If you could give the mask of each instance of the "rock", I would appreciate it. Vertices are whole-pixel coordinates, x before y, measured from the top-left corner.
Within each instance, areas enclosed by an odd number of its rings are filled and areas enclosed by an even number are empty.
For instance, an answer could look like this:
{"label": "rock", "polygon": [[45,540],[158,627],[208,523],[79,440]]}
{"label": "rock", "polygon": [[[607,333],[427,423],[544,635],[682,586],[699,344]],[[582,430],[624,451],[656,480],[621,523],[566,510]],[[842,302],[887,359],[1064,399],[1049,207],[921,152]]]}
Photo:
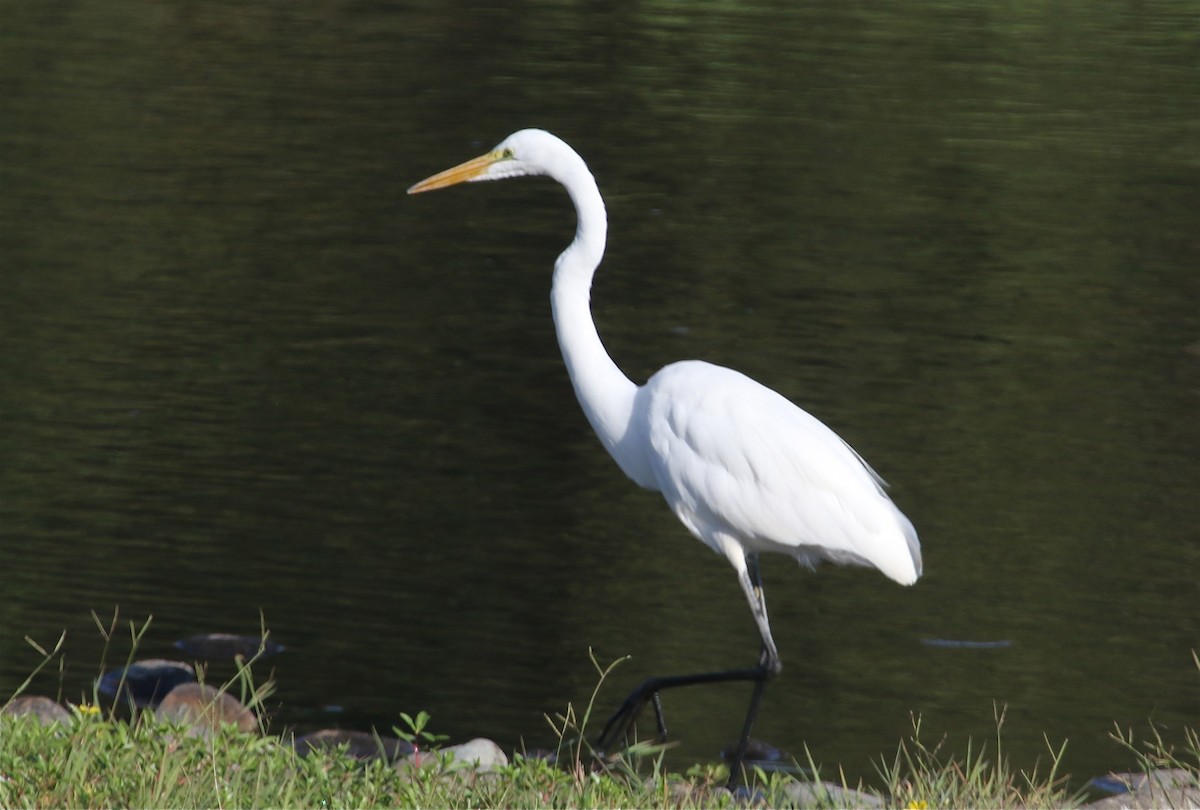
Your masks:
{"label": "rock", "polygon": [[830,782],[796,782],[787,785],[784,790],[790,801],[794,802],[796,807],[876,808],[885,806],[885,801],[877,795],[849,788]]}
{"label": "rock", "polygon": [[[747,772],[751,772],[756,767],[768,772],[779,771],[797,774],[801,772],[792,756],[786,752],[762,740],[750,738],[743,761],[743,766]],[[720,753],[721,759],[727,763],[733,760],[736,750],[736,744],[723,749]]]}
{"label": "rock", "polygon": [[438,754],[453,756],[453,766],[468,767],[480,772],[486,772],[495,768],[507,766],[509,762],[508,758],[502,749],[492,740],[485,738],[475,738],[466,743],[439,749]]}
{"label": "rock", "polygon": [[546,748],[531,748],[520,752],[520,756],[527,760],[541,760],[551,765],[557,765],[559,758],[559,751]]}
{"label": "rock", "polygon": [[72,725],[73,717],[64,707],[47,697],[22,695],[14,698],[0,710],[0,715],[15,717],[35,717],[43,726],[48,726],[58,723],[64,726]]}
{"label": "rock", "polygon": [[[885,799],[875,794],[848,788],[832,782],[790,781],[781,788],[786,801],[784,806],[799,808],[881,808],[886,806]],[[712,788],[714,798],[725,793],[737,807],[769,807],[773,798],[777,803],[780,799],[777,793],[769,795],[761,788],[742,785],[730,790],[723,787]],[[674,792],[675,797],[686,802],[696,803],[697,793]],[[706,800],[702,798],[701,806],[716,804],[712,797]]]}
{"label": "rock", "polygon": [[407,773],[413,769],[434,765],[442,766],[448,772],[472,770],[477,773],[485,773],[499,767],[507,766],[509,761],[506,755],[494,741],[486,738],[475,738],[466,743],[429,751],[416,752],[395,763],[396,769],[402,773]]}
{"label": "rock", "polygon": [[162,659],[147,659],[135,662],[124,668],[112,670],[102,675],[97,684],[98,691],[105,696],[131,700],[136,706],[143,707],[154,705],[179,684],[196,681],[195,669],[187,663]]}
{"label": "rock", "polygon": [[206,684],[184,683],[172,689],[155,709],[155,717],[162,721],[189,725],[189,736],[209,736],[224,725],[231,724],[244,733],[255,733],[259,727],[255,714],[237,699]]}
{"label": "rock", "polygon": [[237,635],[225,633],[210,633],[191,636],[175,642],[175,646],[186,654],[204,660],[224,659],[233,660],[239,656],[246,660],[261,654],[263,657],[277,654],[285,650],[285,646],[258,636]]}
{"label": "rock", "polygon": [[[734,796],[731,792],[724,787],[717,787],[709,785],[699,785],[689,780],[672,778],[666,784],[667,794],[674,806],[683,807],[710,807],[719,805],[718,796]],[[646,783],[656,794],[662,790],[662,784],[656,779],[652,778]]]}
{"label": "rock", "polygon": [[1146,810],[1163,807],[1200,807],[1200,780],[1186,769],[1159,769],[1148,772],[1112,774],[1105,781],[1110,784],[1124,785],[1128,791],[1096,801],[1084,806],[1101,810],[1118,810],[1122,808],[1133,810]]}
{"label": "rock", "polygon": [[312,732],[294,740],[292,745],[300,756],[305,757],[313,753],[325,753],[334,752],[344,748],[345,755],[355,759],[364,761],[377,759],[382,756],[388,763],[412,754],[416,749],[409,743],[396,738],[383,736],[365,732],[334,729],[325,729]]}
{"label": "rock", "polygon": [[[745,762],[777,762],[791,759],[790,755],[764,741],[754,738],[750,738],[747,743],[747,748],[744,759]],[[736,752],[736,744],[722,749],[720,753],[721,759],[727,762],[733,759]]]}

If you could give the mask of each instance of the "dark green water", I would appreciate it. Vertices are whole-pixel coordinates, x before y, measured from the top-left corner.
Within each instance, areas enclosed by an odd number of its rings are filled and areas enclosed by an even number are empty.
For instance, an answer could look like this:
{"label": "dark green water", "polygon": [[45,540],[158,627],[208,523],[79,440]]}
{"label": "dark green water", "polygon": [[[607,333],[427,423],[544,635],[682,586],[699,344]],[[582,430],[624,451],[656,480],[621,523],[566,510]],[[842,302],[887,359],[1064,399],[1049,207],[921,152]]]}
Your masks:
{"label": "dark green water", "polygon": [[[142,653],[169,656],[173,639],[203,631],[253,632],[261,615],[288,652],[273,661],[280,724],[368,728],[425,708],[436,732],[542,746],[552,741],[542,715],[585,703],[595,683],[588,647],[604,661],[632,654],[598,699],[605,713],[643,676],[751,664],[758,637],[728,565],[686,534],[658,499],[626,482],[589,432],[560,363],[547,301],[551,263],[575,227],[566,197],[546,180],[491,184],[407,199],[408,184],[487,149],[513,129],[540,125],[571,141],[591,164],[610,205],[611,246],[593,291],[597,322],[615,360],[639,381],[668,361],[695,356],[735,366],[788,395],[843,434],[882,473],[922,536],[927,575],[911,590],[864,570],[801,571],[785,559],[766,559],[765,577],[785,672],[769,689],[758,737],[868,777],[920,713],[927,740],[992,740],[994,704],[1006,705],[1005,746],[1023,767],[1067,737],[1067,769],[1085,777],[1132,762],[1107,736],[1115,724],[1175,740],[1200,716],[1200,454],[1200,17],[1193,2],[1020,4],[514,3],[156,4],[111,1],[8,4],[0,42],[0,699],[38,663],[23,636],[48,644],[68,629],[65,673],[40,679],[38,690],[78,699],[99,667],[101,642],[88,611],[154,620]],[[666,698],[681,760],[709,759],[737,734],[749,688],[719,687]],[[925,639],[1011,642],[990,649],[930,646]]]}

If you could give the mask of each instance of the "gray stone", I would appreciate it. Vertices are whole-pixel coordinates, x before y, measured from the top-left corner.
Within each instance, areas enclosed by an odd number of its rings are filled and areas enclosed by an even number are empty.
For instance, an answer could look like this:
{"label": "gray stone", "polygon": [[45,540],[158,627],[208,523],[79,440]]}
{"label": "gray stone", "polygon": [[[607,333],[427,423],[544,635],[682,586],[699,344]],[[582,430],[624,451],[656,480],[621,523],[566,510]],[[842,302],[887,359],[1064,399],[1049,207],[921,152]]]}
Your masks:
{"label": "gray stone", "polygon": [[416,768],[434,767],[443,766],[447,772],[472,771],[479,773],[486,773],[496,768],[508,765],[509,761],[506,755],[494,741],[484,738],[475,738],[466,743],[429,751],[419,751],[395,763],[396,769],[402,773],[407,773]]}
{"label": "gray stone", "polygon": [[465,743],[440,749],[439,753],[443,755],[450,754],[453,758],[453,767],[469,767],[480,772],[487,772],[494,768],[507,766],[509,762],[507,755],[494,741],[486,738],[475,738]]}
{"label": "gray stone", "polygon": [[294,740],[293,745],[298,754],[305,757],[315,753],[326,753],[342,750],[348,757],[364,761],[383,758],[390,762],[413,753],[415,749],[410,743],[399,739],[360,731],[333,729],[324,729],[312,732]]}
{"label": "gray stone", "polygon": [[876,808],[885,806],[884,800],[879,796],[828,782],[796,782],[787,785],[784,790],[790,801],[794,802],[797,807]]}
{"label": "gray stone", "polygon": [[1110,796],[1084,806],[1098,810],[1150,810],[1154,808],[1191,808],[1200,807],[1200,778],[1185,769],[1161,769],[1148,772],[1112,774],[1110,779],[1123,783],[1130,792]]}
{"label": "gray stone", "polygon": [[231,724],[244,733],[255,733],[259,727],[255,714],[237,699],[206,684],[184,683],[171,690],[155,710],[155,717],[162,721],[189,725],[189,736],[209,736],[224,725]]}
{"label": "gray stone", "polygon": [[64,726],[72,725],[73,717],[64,707],[47,697],[22,695],[14,698],[0,710],[0,715],[15,717],[35,717],[44,727],[58,723]]}
{"label": "gray stone", "polygon": [[98,681],[98,691],[104,695],[130,701],[140,707],[155,705],[173,689],[180,684],[196,680],[194,667],[184,662],[159,659],[143,659],[127,666],[104,673]]}
{"label": "gray stone", "polygon": [[208,633],[191,636],[175,642],[175,646],[186,654],[204,660],[215,660],[222,659],[235,660],[239,657],[245,659],[274,655],[284,651],[284,646],[268,639],[257,636],[247,636],[224,633]]}

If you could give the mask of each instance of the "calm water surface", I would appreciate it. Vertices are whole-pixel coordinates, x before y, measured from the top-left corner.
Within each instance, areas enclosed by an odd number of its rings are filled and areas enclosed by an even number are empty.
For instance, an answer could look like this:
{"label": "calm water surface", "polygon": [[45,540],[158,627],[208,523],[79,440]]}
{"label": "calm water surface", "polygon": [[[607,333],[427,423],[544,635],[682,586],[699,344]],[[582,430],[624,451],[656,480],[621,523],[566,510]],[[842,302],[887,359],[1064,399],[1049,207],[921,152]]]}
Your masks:
{"label": "calm water surface", "polygon": [[[1107,736],[1114,724],[1177,739],[1200,714],[1200,678],[1190,652],[1200,646],[1200,101],[1195,74],[1200,15],[1192,3],[1068,3],[1049,8],[948,2],[931,6],[647,3],[596,9],[537,0],[500,6],[438,2],[172,6],[129,2],[33,4],[7,10],[0,43],[0,539],[0,697],[12,692],[39,660],[23,636],[48,644],[68,629],[64,672],[39,679],[37,690],[78,699],[99,669],[102,643],[89,612],[151,623],[141,653],[171,656],[173,639],[203,631],[252,632],[264,620],[288,651],[273,661],[278,724],[387,728],[404,711],[429,710],[436,732],[542,746],[552,741],[542,715],[585,703],[595,683],[589,648],[604,662],[630,654],[598,699],[605,713],[643,676],[750,664],[758,638],[729,566],[687,535],[656,497],[627,483],[590,433],[561,366],[547,302],[550,266],[575,227],[565,195],[546,180],[490,185],[406,199],[405,187],[532,124],[560,133],[589,160],[610,205],[611,245],[593,292],[598,325],[615,360],[638,381],[669,361],[695,356],[735,366],[788,395],[835,428],[872,462],[922,535],[927,575],[907,590],[870,571],[827,568],[815,576],[771,557],[764,572],[785,673],[770,687],[757,737],[870,777],[919,713],[927,738],[992,740],[994,705],[1006,705],[1005,746],[1022,767],[1068,737],[1067,769],[1085,776],[1132,764]],[[680,761],[710,759],[737,734],[749,687],[726,686],[666,698]]]}

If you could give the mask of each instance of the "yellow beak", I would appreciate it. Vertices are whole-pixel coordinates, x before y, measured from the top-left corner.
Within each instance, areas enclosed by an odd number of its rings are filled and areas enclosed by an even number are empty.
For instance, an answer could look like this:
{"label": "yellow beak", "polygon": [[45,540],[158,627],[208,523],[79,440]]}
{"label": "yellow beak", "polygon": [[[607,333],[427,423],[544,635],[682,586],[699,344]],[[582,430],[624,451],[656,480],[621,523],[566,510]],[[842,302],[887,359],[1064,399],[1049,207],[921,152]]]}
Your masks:
{"label": "yellow beak", "polygon": [[414,194],[446,187],[476,179],[483,175],[490,166],[502,158],[498,153],[490,152],[429,177],[413,185],[407,190],[407,194]]}

